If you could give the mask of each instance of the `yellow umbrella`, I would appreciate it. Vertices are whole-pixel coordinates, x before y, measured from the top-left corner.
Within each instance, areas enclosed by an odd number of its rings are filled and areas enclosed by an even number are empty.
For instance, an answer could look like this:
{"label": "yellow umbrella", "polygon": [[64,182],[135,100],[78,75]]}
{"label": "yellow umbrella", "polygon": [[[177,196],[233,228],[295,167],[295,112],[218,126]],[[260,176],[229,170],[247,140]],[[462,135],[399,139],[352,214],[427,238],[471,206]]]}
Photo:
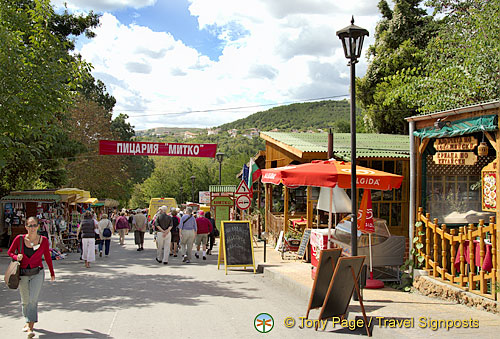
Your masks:
{"label": "yellow umbrella", "polygon": [[[61,195],[73,195],[77,194],[78,195],[82,195],[85,191],[81,189],[75,188],[61,188],[63,189],[56,190],[55,193]],[[90,195],[89,196],[90,198]]]}
{"label": "yellow umbrella", "polygon": [[78,199],[74,202],[78,203],[82,203],[93,204],[99,199],[95,198],[89,198],[83,197]]}

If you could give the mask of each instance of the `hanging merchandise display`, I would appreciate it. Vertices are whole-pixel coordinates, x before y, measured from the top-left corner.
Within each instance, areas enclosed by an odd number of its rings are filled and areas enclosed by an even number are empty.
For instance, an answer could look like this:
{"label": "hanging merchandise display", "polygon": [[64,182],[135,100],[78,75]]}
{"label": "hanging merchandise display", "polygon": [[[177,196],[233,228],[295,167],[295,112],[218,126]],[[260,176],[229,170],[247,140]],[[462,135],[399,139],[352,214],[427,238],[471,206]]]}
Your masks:
{"label": "hanging merchandise display", "polygon": [[481,183],[482,195],[481,193],[482,201],[482,211],[488,211],[495,212],[497,205],[497,173],[496,175],[497,167],[497,162],[496,160],[484,167],[481,173]]}

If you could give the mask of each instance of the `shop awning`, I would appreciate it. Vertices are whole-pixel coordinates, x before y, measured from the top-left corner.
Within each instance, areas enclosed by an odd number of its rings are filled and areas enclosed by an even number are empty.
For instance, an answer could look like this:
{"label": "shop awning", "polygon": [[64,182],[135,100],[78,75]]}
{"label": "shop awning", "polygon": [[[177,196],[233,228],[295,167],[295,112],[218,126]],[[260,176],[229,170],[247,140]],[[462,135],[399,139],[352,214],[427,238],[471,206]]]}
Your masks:
{"label": "shop awning", "polygon": [[84,190],[76,188],[63,188],[56,191],[55,192],[56,194],[65,195],[76,195],[74,194],[82,195],[84,191]]}
{"label": "shop awning", "polygon": [[5,196],[0,199],[3,202],[19,202],[21,201],[26,202],[30,201],[35,202],[59,202],[61,199],[60,195],[54,194],[22,194],[18,195],[9,195]]}
{"label": "shop awning", "polygon": [[75,203],[81,203],[92,204],[94,203],[99,199],[95,198],[80,198],[75,201]]}
{"label": "shop awning", "polygon": [[498,129],[498,125],[497,114],[486,115],[454,121],[450,121],[449,126],[445,125],[442,129],[437,129],[434,127],[428,127],[414,131],[414,136],[420,137],[421,139],[428,138],[437,138],[452,137],[464,135],[479,132],[490,131],[494,131]]}
{"label": "shop awning", "polygon": [[100,207],[104,206],[104,202],[97,202],[93,204],[92,203],[91,207]]}

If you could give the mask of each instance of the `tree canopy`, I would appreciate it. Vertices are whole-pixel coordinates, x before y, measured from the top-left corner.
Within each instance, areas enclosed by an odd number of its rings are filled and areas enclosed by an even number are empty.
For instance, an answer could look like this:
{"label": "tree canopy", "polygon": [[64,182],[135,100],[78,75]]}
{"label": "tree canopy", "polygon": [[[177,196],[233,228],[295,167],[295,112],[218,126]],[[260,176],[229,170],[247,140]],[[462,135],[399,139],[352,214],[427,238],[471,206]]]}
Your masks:
{"label": "tree canopy", "polygon": [[364,111],[364,121],[370,129],[378,133],[401,134],[407,134],[407,125],[403,118],[415,114],[418,106],[413,103],[394,97],[392,101],[385,100],[394,90],[398,86],[387,79],[403,70],[416,68],[421,65],[424,55],[424,51],[431,38],[436,34],[438,23],[420,7],[422,0],[394,0],[394,9],[390,8],[386,0],[381,0],[378,5],[382,18],[377,25],[375,35],[375,43],[367,49],[369,65],[365,76],[357,81],[357,97]]}
{"label": "tree canopy", "polygon": [[419,112],[442,110],[500,98],[500,19],[500,2],[496,1],[476,0],[465,1],[451,0],[434,0],[429,3],[434,7],[437,14],[444,16],[443,25],[436,36],[426,47],[424,56],[420,65],[413,69],[407,68],[389,78],[395,90],[387,96],[387,101],[392,102],[397,100],[412,104],[419,108]]}
{"label": "tree canopy", "polygon": [[[67,53],[71,48],[71,39],[58,29],[57,23],[61,21],[61,16],[55,14],[48,0],[0,0],[0,85],[0,156],[0,193],[5,193],[10,190],[31,187],[35,182],[47,180],[49,185],[58,185],[64,181],[63,173],[54,159],[75,154],[74,143],[63,143],[65,132],[63,128],[64,113],[71,105],[73,93],[89,69],[89,65]],[[89,20],[86,27],[81,26],[79,30],[88,32],[97,22]],[[65,27],[72,28],[77,22],[67,22]]]}

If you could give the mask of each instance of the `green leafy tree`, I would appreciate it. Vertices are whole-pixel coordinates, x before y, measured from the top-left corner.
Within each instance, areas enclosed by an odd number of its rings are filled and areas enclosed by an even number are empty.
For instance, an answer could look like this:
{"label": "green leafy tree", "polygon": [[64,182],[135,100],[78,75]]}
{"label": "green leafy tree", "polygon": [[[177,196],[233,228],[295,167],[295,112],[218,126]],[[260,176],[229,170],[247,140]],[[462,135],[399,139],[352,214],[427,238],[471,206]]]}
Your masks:
{"label": "green leafy tree", "polygon": [[[141,183],[150,176],[154,168],[155,164],[150,158],[141,156],[123,156],[123,163],[124,167],[123,171],[127,172],[130,176],[130,181],[128,185],[130,189],[125,199],[125,201],[131,198],[133,188],[135,184]],[[125,141],[132,141],[135,136],[134,126],[127,122],[128,115],[121,113],[111,121],[111,128],[114,138]]]}
{"label": "green leafy tree", "polygon": [[74,143],[57,144],[65,139],[63,126],[64,113],[71,104],[72,96],[82,77],[90,66],[67,53],[71,48],[71,41],[55,31],[52,24],[56,22],[58,17],[54,12],[48,0],[27,1],[17,0],[0,0],[0,85],[0,181],[0,193],[4,194],[11,190],[28,188],[40,180],[49,180],[48,185],[58,185],[65,179],[59,162],[54,159],[75,154]]}
{"label": "green leafy tree", "polygon": [[407,134],[407,125],[404,118],[415,114],[418,106],[413,103],[394,97],[387,101],[387,97],[393,92],[395,85],[388,78],[403,70],[419,67],[422,63],[425,48],[436,32],[439,24],[420,6],[421,0],[395,0],[393,11],[385,0],[381,0],[378,5],[382,18],[378,23],[376,28],[374,45],[369,47],[367,53],[369,60],[369,65],[365,76],[357,81],[357,97],[360,102],[365,114],[364,120],[366,125],[373,131],[380,133],[401,134]]}
{"label": "green leafy tree", "polygon": [[122,170],[124,167],[124,161],[122,157],[118,156],[100,156],[98,152],[100,139],[110,139],[114,136],[111,127],[111,113],[107,112],[104,108],[97,103],[80,96],[75,100],[75,104],[71,111],[71,116],[67,124],[69,131],[70,138],[81,145],[83,151],[81,156],[67,164],[68,177],[70,186],[76,187],[91,191],[91,195],[101,198],[112,198],[123,202],[128,200],[128,196],[130,188],[127,183],[130,177],[128,173]]}
{"label": "green leafy tree", "polygon": [[406,70],[390,78],[396,89],[387,100],[401,100],[407,103],[411,102],[418,106],[421,112],[442,110],[500,98],[500,92],[499,80],[500,76],[500,21],[495,18],[500,17],[500,2],[496,1],[472,0],[468,1],[448,0],[434,0],[429,2],[435,9],[436,13],[444,17],[443,22],[445,23],[439,33],[427,47],[421,66],[415,70]]}

